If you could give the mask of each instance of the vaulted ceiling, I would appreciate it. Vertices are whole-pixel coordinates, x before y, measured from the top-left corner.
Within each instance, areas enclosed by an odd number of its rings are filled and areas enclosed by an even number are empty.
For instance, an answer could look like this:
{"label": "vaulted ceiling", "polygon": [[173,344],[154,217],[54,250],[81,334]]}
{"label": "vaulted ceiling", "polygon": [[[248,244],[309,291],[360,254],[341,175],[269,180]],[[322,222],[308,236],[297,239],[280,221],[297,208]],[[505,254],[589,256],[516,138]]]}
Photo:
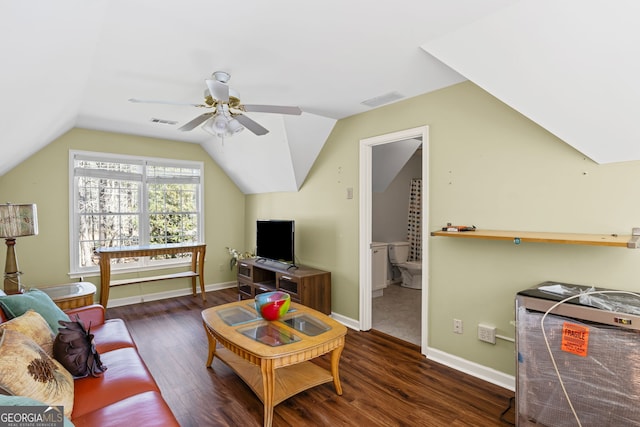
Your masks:
{"label": "vaulted ceiling", "polygon": [[[398,0],[390,4],[360,0],[341,1],[251,0],[228,2],[210,0],[153,1],[147,0],[35,0],[27,2],[6,0],[0,3],[0,56],[0,175],[75,126],[200,144],[245,193],[298,190],[337,120],[389,103],[433,91],[469,79],[599,163],[640,159],[640,131],[637,127],[640,61],[636,53],[640,30],[633,20],[640,14],[640,1],[555,0]],[[300,117],[250,112],[246,114],[270,130],[266,136],[256,136],[246,130],[222,142],[199,128],[184,133],[177,128],[203,112],[187,105],[130,103],[129,97],[191,104],[203,102],[204,81],[217,69],[231,73],[230,86],[240,92],[242,102],[253,104],[298,105],[304,112]]]}

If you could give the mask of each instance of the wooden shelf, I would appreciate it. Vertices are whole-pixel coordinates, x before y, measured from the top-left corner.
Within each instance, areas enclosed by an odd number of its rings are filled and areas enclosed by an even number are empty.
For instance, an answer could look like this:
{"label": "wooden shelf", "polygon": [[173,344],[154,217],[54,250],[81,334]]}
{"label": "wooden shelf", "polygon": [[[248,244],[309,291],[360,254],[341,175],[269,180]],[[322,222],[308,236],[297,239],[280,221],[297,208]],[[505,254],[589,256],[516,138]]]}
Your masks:
{"label": "wooden shelf", "polygon": [[473,231],[458,232],[454,231],[435,231],[430,234],[433,236],[476,239],[497,240],[504,240],[511,241],[517,244],[528,242],[586,245],[637,248],[638,246],[638,236],[634,235],[592,234],[541,232],[513,231],[495,230],[483,230],[477,229]]}
{"label": "wooden shelf", "polygon": [[[333,376],[330,372],[315,364],[309,361],[305,361],[300,363],[283,367],[275,370],[276,377],[274,382],[275,386],[273,401],[274,406],[295,395],[303,391],[321,384],[333,381]],[[233,371],[237,373],[259,398],[264,404],[264,388],[261,367],[246,360],[225,348],[217,348],[215,351],[215,356],[227,364]]]}

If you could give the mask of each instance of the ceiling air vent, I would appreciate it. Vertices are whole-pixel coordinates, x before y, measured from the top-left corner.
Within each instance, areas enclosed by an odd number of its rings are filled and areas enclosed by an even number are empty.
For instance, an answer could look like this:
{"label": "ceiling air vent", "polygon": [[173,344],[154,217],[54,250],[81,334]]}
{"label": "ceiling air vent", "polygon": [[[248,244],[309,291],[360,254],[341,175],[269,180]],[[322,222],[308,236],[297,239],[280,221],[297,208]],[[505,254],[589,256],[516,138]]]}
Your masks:
{"label": "ceiling air vent", "polygon": [[150,121],[154,123],[157,123],[169,125],[176,125],[177,123],[177,121],[163,119],[155,118],[151,118]]}
{"label": "ceiling air vent", "polygon": [[361,104],[374,108],[400,99],[404,98],[404,95],[398,94],[400,93],[394,91],[389,93],[378,96],[361,102]]}

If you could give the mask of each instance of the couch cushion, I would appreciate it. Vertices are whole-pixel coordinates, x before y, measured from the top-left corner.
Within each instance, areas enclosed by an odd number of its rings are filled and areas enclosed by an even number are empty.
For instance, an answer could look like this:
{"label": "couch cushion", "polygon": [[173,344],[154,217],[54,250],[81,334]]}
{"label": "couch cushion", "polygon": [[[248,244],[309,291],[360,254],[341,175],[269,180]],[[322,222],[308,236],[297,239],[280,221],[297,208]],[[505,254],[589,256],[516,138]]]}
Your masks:
{"label": "couch cushion", "polygon": [[101,360],[109,368],[101,377],[88,377],[75,380],[75,393],[74,410],[72,416],[72,420],[131,396],[147,391],[159,391],[159,388],[135,348],[129,347],[101,353]]}
{"label": "couch cushion", "polygon": [[86,306],[79,307],[63,310],[69,317],[75,319],[77,315],[87,326],[87,327],[92,326],[92,327],[104,323],[105,319],[105,311],[104,307],[98,304],[94,304]]}
{"label": "couch cushion", "polygon": [[8,329],[17,331],[25,335],[33,340],[37,344],[51,357],[53,357],[53,344],[55,337],[55,335],[43,317],[38,313],[32,310],[28,310],[26,313],[6,322],[0,324],[0,331]]}
{"label": "couch cushion", "polygon": [[94,336],[97,351],[101,354],[115,349],[127,347],[136,347],[135,343],[122,319],[108,319],[103,324],[95,326],[91,326],[90,331]]}
{"label": "couch cushion", "polygon": [[155,391],[149,391],[135,395],[93,411],[84,415],[73,418],[73,422],[76,427],[92,427],[99,426],[103,427],[116,426],[125,426],[164,427],[179,426],[178,422],[159,392]]}
{"label": "couch cushion", "polygon": [[63,406],[65,415],[69,417],[73,409],[74,395],[74,384],[72,376],[54,359],[48,356],[33,340],[14,330],[9,329],[3,331],[0,341],[0,387],[12,395],[20,395],[36,399],[52,406]]}
{"label": "couch cushion", "polygon": [[9,318],[14,318],[20,316],[30,309],[37,312],[47,321],[53,332],[57,334],[59,326],[58,320],[70,321],[69,316],[62,311],[51,299],[46,293],[36,289],[33,289],[22,294],[17,294],[4,296],[0,296],[0,305]]}

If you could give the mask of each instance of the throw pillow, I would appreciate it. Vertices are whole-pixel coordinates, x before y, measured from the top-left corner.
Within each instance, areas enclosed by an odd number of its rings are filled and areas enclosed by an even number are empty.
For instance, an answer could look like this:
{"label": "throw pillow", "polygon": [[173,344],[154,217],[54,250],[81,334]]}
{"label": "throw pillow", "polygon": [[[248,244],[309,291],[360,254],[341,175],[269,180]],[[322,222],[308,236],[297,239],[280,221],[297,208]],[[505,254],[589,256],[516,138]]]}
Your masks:
{"label": "throw pillow", "polygon": [[82,321],[76,315],[76,321],[67,322],[59,321],[63,328],[60,328],[53,345],[53,351],[55,359],[59,361],[75,378],[81,378],[90,375],[96,377],[100,376],[108,368],[101,363],[99,354],[96,349],[94,341],[94,336],[90,334],[90,330],[86,330]]}
{"label": "throw pillow", "polygon": [[[23,407],[27,406],[29,407],[38,406],[43,408],[43,412],[49,411],[49,405],[44,404],[44,403],[34,399],[22,396],[12,396],[0,395],[0,407],[4,407],[5,412],[9,412],[8,407],[14,406],[15,407]],[[64,414],[59,414],[63,416],[63,427],[74,427],[73,423],[66,417],[64,417]],[[18,408],[14,410],[10,412],[18,412],[20,412]]]}
{"label": "throw pillow", "polygon": [[33,398],[51,406],[63,406],[65,416],[70,417],[73,409],[74,395],[74,385],[72,376],[54,359],[48,356],[35,342],[19,332],[11,330],[4,330],[0,339],[0,387],[10,394]]}
{"label": "throw pillow", "polygon": [[25,335],[33,340],[37,344],[51,357],[53,357],[53,346],[55,335],[43,317],[38,313],[32,310],[28,310],[25,314],[0,324],[0,331],[8,329],[17,331]]}
{"label": "throw pillow", "polygon": [[47,294],[37,289],[33,289],[22,294],[9,295],[5,296],[0,296],[0,305],[8,317],[12,318],[20,316],[30,309],[39,313],[47,322],[54,333],[58,332],[59,325],[58,320],[70,321],[70,317],[60,309]]}

